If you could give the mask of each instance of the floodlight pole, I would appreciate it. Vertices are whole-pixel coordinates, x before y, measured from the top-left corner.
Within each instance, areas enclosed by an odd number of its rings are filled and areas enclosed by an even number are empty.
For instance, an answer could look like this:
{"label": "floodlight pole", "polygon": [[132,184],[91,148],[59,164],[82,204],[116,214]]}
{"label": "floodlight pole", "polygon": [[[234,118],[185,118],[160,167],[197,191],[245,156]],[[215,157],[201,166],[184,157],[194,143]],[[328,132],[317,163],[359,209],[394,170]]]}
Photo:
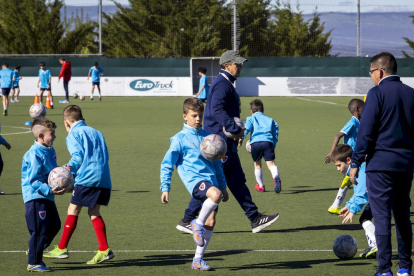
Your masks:
{"label": "floodlight pole", "polygon": [[102,0],[99,0],[99,16],[98,14],[99,20],[99,54],[102,55]]}
{"label": "floodlight pole", "polygon": [[356,55],[358,58],[361,54],[360,41],[360,0],[358,0],[357,3],[357,51]]}
{"label": "floodlight pole", "polygon": [[237,28],[236,24],[237,22],[237,18],[236,13],[237,15],[236,4],[236,0],[234,0],[233,3],[234,8],[233,11],[233,50],[236,51],[237,49]]}

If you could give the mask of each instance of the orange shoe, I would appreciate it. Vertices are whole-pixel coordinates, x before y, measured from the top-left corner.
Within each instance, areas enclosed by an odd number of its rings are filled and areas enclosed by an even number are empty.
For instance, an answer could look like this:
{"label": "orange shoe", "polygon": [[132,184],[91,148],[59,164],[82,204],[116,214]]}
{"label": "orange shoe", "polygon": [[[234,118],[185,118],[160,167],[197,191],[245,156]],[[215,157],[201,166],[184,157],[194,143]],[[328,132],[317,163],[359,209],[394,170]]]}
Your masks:
{"label": "orange shoe", "polygon": [[265,186],[260,187],[259,184],[255,184],[255,186],[254,186],[256,191],[261,192],[265,192]]}

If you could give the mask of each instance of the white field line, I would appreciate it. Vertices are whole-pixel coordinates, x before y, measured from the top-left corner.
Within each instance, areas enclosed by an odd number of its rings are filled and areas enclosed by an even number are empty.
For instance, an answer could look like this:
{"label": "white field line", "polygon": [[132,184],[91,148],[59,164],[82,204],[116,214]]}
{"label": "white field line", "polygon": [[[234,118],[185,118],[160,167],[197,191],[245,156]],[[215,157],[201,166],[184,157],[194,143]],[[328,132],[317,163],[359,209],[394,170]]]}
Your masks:
{"label": "white field line", "polygon": [[295,98],[298,99],[306,101],[315,102],[316,102],[328,104],[335,105],[341,105],[339,104],[334,102],[322,101],[318,100],[314,100],[298,97]]}
{"label": "white field line", "polygon": [[20,129],[24,129],[27,131],[21,132],[11,133],[1,134],[2,136],[11,135],[15,135],[22,134],[31,133],[31,132],[30,128],[24,127],[7,126],[1,126],[4,128],[11,128]]}

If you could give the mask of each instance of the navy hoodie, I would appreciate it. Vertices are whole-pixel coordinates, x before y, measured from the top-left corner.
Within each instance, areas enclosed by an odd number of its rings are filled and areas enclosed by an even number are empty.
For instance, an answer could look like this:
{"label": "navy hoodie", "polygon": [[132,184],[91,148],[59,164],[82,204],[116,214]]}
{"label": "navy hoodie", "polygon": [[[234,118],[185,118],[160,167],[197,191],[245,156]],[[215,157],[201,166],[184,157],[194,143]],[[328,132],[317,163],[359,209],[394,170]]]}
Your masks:
{"label": "navy hoodie", "polygon": [[226,140],[227,144],[227,153],[232,152],[237,152],[237,145],[238,143],[231,138],[226,137],[223,131],[223,125],[227,131],[236,134],[240,133],[241,129],[234,121],[234,117],[240,117],[240,99],[238,94],[234,85],[236,78],[225,70],[221,70],[219,74],[215,79],[212,84],[209,91],[207,101],[204,120],[204,129],[214,134],[218,134]]}
{"label": "navy hoodie", "polygon": [[364,160],[367,154],[366,163],[367,161],[366,171],[384,171],[407,172],[412,170],[414,163],[414,89],[402,83],[399,76],[394,75],[383,78],[378,85],[369,90],[366,101],[363,108],[358,134],[356,147],[351,159],[359,166]]}

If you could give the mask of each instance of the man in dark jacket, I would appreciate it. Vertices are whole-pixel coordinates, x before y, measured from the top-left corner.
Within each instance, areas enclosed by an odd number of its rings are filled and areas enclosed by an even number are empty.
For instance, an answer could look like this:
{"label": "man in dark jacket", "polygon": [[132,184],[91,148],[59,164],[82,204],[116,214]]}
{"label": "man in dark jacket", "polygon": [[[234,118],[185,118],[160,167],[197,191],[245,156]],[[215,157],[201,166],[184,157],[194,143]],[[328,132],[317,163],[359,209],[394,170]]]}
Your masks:
{"label": "man in dark jacket", "polygon": [[69,82],[71,79],[72,72],[71,69],[71,62],[67,61],[66,62],[64,57],[60,57],[59,61],[62,65],[60,73],[58,77],[58,83],[63,76],[63,84],[65,92],[65,100],[61,102],[63,103],[69,103],[69,97],[68,86]]}
{"label": "man in dark jacket", "polygon": [[383,52],[371,58],[371,64],[369,73],[376,86],[369,90],[362,114],[356,146],[352,159],[350,176],[352,182],[356,184],[355,177],[362,162],[366,159],[366,172],[368,196],[375,223],[375,233],[378,250],[377,257],[379,272],[375,275],[393,275],[391,271],[392,264],[391,259],[392,254],[391,241],[391,214],[393,214],[396,227],[399,257],[399,267],[396,275],[405,276],[411,275],[412,263],[411,257],[412,249],[412,231],[410,217],[410,208],[411,204],[410,197],[411,183],[413,179],[414,151],[414,89],[402,83],[397,73],[397,61],[391,53]]}
{"label": "man in dark jacket", "polygon": [[[233,195],[236,199],[250,221],[253,233],[257,233],[273,223],[278,219],[279,215],[278,213],[271,215],[264,215],[258,212],[258,208],[252,200],[250,192],[246,184],[245,174],[244,174],[237,151],[239,140],[244,136],[244,129],[237,125],[234,120],[234,117],[240,117],[241,105],[235,82],[241,71],[243,62],[248,60],[239,56],[238,52],[230,50],[222,54],[220,61],[221,70],[219,74],[213,82],[209,90],[204,120],[204,129],[214,134],[218,134],[226,140],[227,144],[227,154],[222,158],[224,172],[228,187]],[[190,232],[188,226],[189,222],[196,217],[201,207],[197,205],[193,206],[190,201],[189,207],[186,209],[184,217],[177,226],[178,231]],[[228,138],[223,131],[223,127],[229,132],[233,134],[235,138]]]}

